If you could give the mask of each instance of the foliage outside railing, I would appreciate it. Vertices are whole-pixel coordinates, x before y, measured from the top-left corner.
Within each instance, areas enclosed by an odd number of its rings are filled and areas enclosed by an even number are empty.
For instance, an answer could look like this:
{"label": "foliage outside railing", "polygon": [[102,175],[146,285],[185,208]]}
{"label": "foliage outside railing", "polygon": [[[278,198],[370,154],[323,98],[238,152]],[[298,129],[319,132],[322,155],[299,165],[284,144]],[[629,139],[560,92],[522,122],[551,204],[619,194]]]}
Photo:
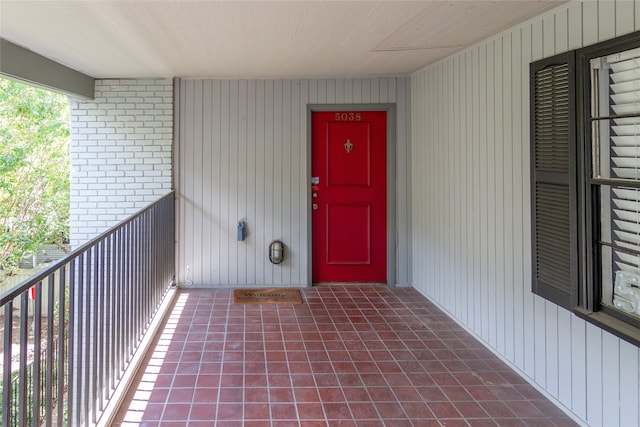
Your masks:
{"label": "foliage outside railing", "polygon": [[[103,412],[165,295],[174,275],[174,193],[170,194],[83,246],[18,286],[0,296],[0,316],[4,315],[2,338],[3,352],[1,359],[3,378],[13,380],[2,382],[0,392],[2,404],[0,424],[6,426],[64,425],[85,426],[96,424]],[[14,346],[19,347],[14,358]],[[14,313],[14,305],[20,306]]]}
{"label": "foliage outside railing", "polygon": [[[19,372],[17,371],[12,373],[11,381],[12,405],[10,409],[11,413],[11,427],[15,427],[19,426],[18,422],[19,414]],[[34,393],[34,362],[27,365],[27,407],[33,407]],[[39,377],[39,384],[40,390],[44,390],[46,386],[47,358],[48,349],[43,349],[40,362],[42,367]],[[28,411],[26,421],[27,425],[32,426],[42,422],[46,414],[46,406],[45,402],[41,400],[40,405],[40,411],[38,415],[38,423],[34,422],[34,412]],[[57,387],[59,376],[55,363],[51,368],[52,369],[53,387]],[[54,397],[50,403],[51,409],[55,409],[58,400]],[[2,382],[0,382],[0,401],[2,401]],[[55,344],[53,350],[54,355],[53,360],[57,360]],[[0,406],[0,419],[2,416],[2,409]]]}

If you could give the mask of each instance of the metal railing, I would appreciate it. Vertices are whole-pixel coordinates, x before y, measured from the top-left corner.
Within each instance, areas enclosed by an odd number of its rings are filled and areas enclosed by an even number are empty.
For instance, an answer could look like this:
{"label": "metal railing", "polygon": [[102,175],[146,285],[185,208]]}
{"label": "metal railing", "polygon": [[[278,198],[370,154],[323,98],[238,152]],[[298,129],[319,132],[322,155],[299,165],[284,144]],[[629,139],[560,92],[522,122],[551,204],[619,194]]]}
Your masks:
{"label": "metal railing", "polygon": [[174,278],[174,233],[175,227],[174,196],[173,192],[74,251],[36,275],[0,296],[0,315],[2,319],[2,364],[3,380],[0,386],[2,405],[1,426],[61,425],[88,426],[96,423],[112,395]]}

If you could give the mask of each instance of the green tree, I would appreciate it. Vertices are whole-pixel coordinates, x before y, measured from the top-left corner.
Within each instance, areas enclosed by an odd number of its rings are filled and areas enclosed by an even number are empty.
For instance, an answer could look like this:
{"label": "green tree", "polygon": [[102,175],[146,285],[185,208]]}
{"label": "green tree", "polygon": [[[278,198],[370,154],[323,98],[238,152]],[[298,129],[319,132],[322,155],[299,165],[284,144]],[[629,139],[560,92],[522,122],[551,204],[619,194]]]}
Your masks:
{"label": "green tree", "polygon": [[28,254],[36,251],[44,244],[61,244],[69,235],[69,176],[70,172],[69,151],[69,102],[65,96],[9,80],[0,79],[0,268],[10,274],[16,269],[21,258]]}

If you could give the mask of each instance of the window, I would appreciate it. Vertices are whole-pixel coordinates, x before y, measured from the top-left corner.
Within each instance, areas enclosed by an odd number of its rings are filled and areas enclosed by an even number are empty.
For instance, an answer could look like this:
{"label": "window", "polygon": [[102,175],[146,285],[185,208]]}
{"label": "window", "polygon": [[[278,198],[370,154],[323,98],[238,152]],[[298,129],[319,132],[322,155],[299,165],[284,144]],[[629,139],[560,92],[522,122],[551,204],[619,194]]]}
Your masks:
{"label": "window", "polygon": [[588,242],[595,259],[588,268],[593,290],[593,311],[602,311],[631,325],[640,326],[640,48],[637,42],[619,46],[613,42],[611,46],[604,45],[604,50],[585,48],[582,60],[589,76],[583,87],[585,100],[590,106],[584,109],[585,123],[590,125],[585,133],[586,160],[590,162],[586,200],[591,208],[591,237]]}
{"label": "window", "polygon": [[580,316],[635,344],[640,346],[640,32],[536,62],[531,64],[531,101],[533,292],[573,311]]}

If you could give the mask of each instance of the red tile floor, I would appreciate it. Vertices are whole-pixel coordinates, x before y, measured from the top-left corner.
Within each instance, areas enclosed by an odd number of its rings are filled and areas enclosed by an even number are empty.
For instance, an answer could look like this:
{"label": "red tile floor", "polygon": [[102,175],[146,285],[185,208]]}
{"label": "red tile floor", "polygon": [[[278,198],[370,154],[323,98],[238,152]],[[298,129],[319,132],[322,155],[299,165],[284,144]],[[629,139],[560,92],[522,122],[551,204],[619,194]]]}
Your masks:
{"label": "red tile floor", "polygon": [[337,287],[318,287],[302,289],[304,304],[238,305],[232,303],[232,290],[183,290],[147,358],[148,362],[124,402],[115,425],[144,427],[199,426],[551,426],[576,425],[572,420],[435,306],[413,289],[366,285]]}

